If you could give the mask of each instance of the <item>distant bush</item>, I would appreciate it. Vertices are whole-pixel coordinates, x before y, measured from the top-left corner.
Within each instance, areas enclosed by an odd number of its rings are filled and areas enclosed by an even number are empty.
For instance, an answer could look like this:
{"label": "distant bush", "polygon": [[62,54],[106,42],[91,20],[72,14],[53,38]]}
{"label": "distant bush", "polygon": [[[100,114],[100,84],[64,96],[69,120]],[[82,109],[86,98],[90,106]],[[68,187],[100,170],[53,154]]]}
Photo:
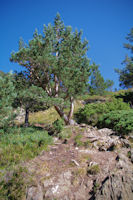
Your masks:
{"label": "distant bush", "polygon": [[123,102],[122,99],[117,99],[113,98],[112,101],[110,101],[103,103],[93,103],[85,105],[85,107],[80,109],[79,110],[76,114],[75,112],[75,118],[78,123],[84,123],[88,124],[93,125],[93,126],[97,124],[99,117],[106,113],[108,113],[112,111],[121,110],[130,110],[130,108],[129,104]]}
{"label": "distant bush", "polygon": [[116,110],[118,111],[113,111],[109,113],[102,115],[99,119],[97,123],[97,125],[100,129],[101,128],[105,127],[113,129],[116,133],[121,134],[127,134],[131,132],[133,132],[133,110],[119,110],[121,111]]}

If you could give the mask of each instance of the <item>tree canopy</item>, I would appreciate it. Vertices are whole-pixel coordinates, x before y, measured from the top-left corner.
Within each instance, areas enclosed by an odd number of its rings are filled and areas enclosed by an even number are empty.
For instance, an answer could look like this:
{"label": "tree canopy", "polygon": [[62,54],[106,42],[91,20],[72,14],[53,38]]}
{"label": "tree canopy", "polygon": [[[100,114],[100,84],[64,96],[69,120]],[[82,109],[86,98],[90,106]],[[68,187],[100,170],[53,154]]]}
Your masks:
{"label": "tree canopy", "polygon": [[[48,26],[44,26],[43,34],[38,34],[37,29],[35,32],[32,40],[30,40],[28,44],[25,44],[22,39],[19,42],[19,48],[18,52],[12,52],[10,60],[18,63],[26,68],[26,72],[28,77],[32,83],[37,86],[42,87],[51,98],[62,99],[60,106],[55,105],[55,109],[64,120],[68,124],[72,122],[73,106],[74,99],[80,94],[86,91],[87,87],[88,78],[90,74],[90,70],[89,61],[87,57],[86,53],[88,49],[88,43],[86,40],[82,40],[82,32],[77,32],[79,31],[72,32],[72,28],[69,26],[65,26],[61,19],[59,14],[57,14],[53,25],[48,24]],[[64,106],[68,101],[70,105],[70,111],[66,117],[63,111]]]}
{"label": "tree canopy", "polygon": [[20,107],[23,108],[25,111],[25,126],[28,126],[29,124],[29,119],[28,121],[29,116],[29,112],[37,111],[42,110],[43,110],[47,109],[50,104],[50,101],[48,96],[44,90],[42,88],[32,85],[30,81],[26,76],[24,72],[15,72],[15,73],[13,76],[13,81],[15,88],[16,93],[17,95],[15,99],[14,98],[13,107],[16,108]]}
{"label": "tree canopy", "polygon": [[91,70],[92,71],[90,81],[89,89],[89,93],[93,95],[102,95],[106,92],[104,91],[107,90],[113,86],[114,82],[111,80],[107,80],[105,81],[100,72],[99,67],[99,66],[94,63],[93,64]]}

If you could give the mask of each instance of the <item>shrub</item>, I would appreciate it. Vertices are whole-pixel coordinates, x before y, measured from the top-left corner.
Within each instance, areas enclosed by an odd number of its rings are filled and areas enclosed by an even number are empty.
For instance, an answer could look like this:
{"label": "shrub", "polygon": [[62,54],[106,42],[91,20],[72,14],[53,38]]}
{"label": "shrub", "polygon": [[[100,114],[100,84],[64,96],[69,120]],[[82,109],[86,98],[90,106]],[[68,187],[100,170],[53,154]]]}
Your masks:
{"label": "shrub", "polygon": [[120,98],[123,99],[124,102],[129,103],[132,108],[133,108],[133,91],[130,89],[126,90],[119,91],[117,94],[116,92],[115,96],[116,98]]}
{"label": "shrub", "polygon": [[78,134],[74,139],[76,147],[77,146],[83,146],[85,144],[80,140],[82,139],[82,135],[80,134]]}
{"label": "shrub", "polygon": [[58,120],[54,121],[53,125],[52,123],[54,130],[55,133],[59,133],[63,130],[64,126],[64,121],[60,119],[61,120],[57,119]]}
{"label": "shrub", "polygon": [[60,132],[58,136],[60,140],[61,139],[67,139],[71,137],[72,135],[72,128],[70,127],[64,127],[62,131]]}
{"label": "shrub", "polygon": [[101,116],[106,113],[109,113],[110,111],[121,110],[129,110],[130,108],[129,104],[123,102],[122,99],[117,99],[113,98],[112,101],[110,101],[103,103],[93,103],[85,105],[85,107],[80,109],[79,110],[75,115],[76,121],[79,123],[84,123],[89,124],[94,126],[95,125],[96,125],[99,118]]}
{"label": "shrub", "polygon": [[109,113],[105,114],[99,118],[98,122],[97,124],[98,128],[102,128],[105,127],[113,129],[116,133],[121,134],[127,134],[133,131],[133,110],[122,110],[118,111],[113,111]]}

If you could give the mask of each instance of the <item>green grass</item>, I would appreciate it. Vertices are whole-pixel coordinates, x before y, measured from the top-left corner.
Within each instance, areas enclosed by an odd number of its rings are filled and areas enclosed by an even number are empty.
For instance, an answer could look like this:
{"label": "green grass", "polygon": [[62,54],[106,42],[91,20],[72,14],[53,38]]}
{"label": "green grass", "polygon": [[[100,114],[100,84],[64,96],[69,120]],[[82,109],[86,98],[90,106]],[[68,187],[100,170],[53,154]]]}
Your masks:
{"label": "green grass", "polygon": [[27,185],[29,185],[32,178],[23,164],[24,162],[28,161],[36,156],[43,150],[47,150],[49,144],[52,144],[52,137],[48,135],[48,133],[42,129],[40,128],[31,127],[27,128],[21,128],[18,127],[14,128],[10,128],[8,129],[8,133],[1,133],[0,136],[0,199],[3,200],[8,200],[8,199],[12,200],[25,199],[25,197]]}
{"label": "green grass", "polygon": [[47,132],[42,129],[38,130],[37,128],[12,128],[11,130],[10,128],[10,133],[7,133],[0,135],[0,169],[8,168],[9,167],[17,164],[22,161],[26,161],[37,156],[44,148],[46,151],[48,144],[52,144],[52,139],[48,134]]}
{"label": "green grass", "polygon": [[67,126],[65,127],[64,128],[58,135],[59,138],[62,139],[69,139],[72,135],[72,127]]}

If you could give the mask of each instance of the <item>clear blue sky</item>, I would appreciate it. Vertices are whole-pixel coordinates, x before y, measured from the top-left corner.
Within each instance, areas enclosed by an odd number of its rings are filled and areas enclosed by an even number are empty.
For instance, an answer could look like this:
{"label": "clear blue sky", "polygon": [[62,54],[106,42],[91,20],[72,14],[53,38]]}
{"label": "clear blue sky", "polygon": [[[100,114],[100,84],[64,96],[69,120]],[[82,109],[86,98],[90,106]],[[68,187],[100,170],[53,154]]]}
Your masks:
{"label": "clear blue sky", "polygon": [[32,39],[33,33],[36,27],[41,33],[43,28],[43,24],[53,23],[55,17],[57,12],[59,12],[63,21],[64,21],[65,25],[71,25],[73,28],[73,31],[76,27],[78,30],[83,29],[83,37],[89,40],[89,44],[90,48],[88,52],[88,56],[91,60],[100,65],[100,70],[102,74],[105,79],[112,79],[115,83],[114,87],[118,88],[119,83],[117,74],[114,72],[114,68],[122,68],[121,62],[123,61],[125,56],[128,52],[127,50],[123,48],[123,43],[126,42],[125,38],[130,31],[131,27],[133,27],[133,0],[0,0],[0,42],[1,46],[0,59],[0,70],[7,72],[11,70],[20,70],[21,68],[16,64],[10,63],[9,58],[12,51],[18,51],[18,41],[20,37],[23,37],[24,41],[28,43],[28,40]]}

